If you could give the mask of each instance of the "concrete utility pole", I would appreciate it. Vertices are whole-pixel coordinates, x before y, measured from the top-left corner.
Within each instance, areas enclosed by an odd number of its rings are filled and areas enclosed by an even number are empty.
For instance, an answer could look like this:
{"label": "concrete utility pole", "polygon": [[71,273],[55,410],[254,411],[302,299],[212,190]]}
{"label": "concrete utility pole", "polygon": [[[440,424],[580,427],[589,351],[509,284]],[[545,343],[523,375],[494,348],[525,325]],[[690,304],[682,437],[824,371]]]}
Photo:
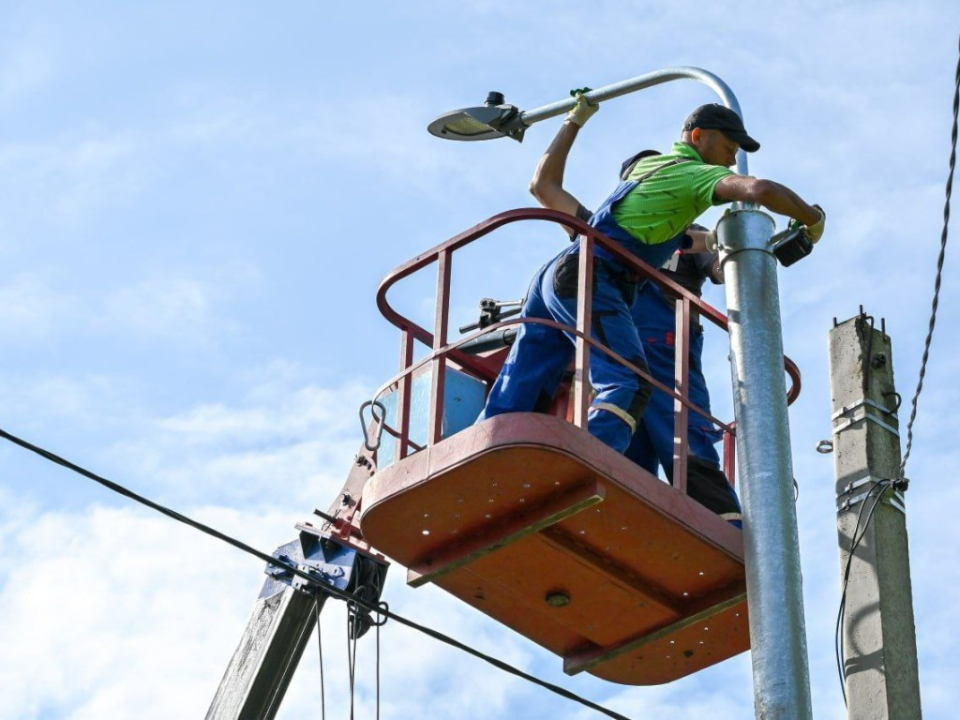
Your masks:
{"label": "concrete utility pole", "polygon": [[[898,397],[895,391],[890,337],[873,327],[873,318],[862,313],[836,326],[829,333],[834,455],[838,512],[837,523],[841,565],[841,583],[849,559],[850,567],[845,594],[845,610],[842,630],[848,716],[852,720],[920,720],[921,714],[915,632],[903,493],[889,482],[898,478],[901,458],[897,413]],[[855,531],[863,536],[850,560],[849,553]],[[881,498],[868,525],[863,526],[878,494]]]}

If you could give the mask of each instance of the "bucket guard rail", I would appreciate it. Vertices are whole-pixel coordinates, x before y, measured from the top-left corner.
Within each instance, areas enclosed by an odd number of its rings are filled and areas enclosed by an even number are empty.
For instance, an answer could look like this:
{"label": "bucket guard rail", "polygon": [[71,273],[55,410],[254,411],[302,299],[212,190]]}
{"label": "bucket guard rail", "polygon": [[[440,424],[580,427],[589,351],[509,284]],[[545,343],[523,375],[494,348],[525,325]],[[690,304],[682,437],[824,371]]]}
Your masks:
{"label": "bucket guard rail", "polygon": [[[394,429],[381,420],[382,430],[398,440],[399,460],[441,440],[445,373],[448,361],[468,374],[488,382],[495,379],[498,369],[484,358],[465,353],[459,348],[475,339],[503,328],[527,323],[540,324],[563,330],[574,336],[573,424],[585,429],[590,401],[589,368],[589,349],[595,347],[673,398],[675,403],[674,486],[685,494],[687,475],[687,425],[689,411],[699,413],[723,432],[724,470],[732,484],[735,473],[735,425],[722,421],[693,404],[687,397],[692,311],[728,333],[728,318],[714,307],[668,278],[581,220],[561,212],[537,208],[526,208],[503,212],[488,219],[419,255],[388,273],[378,288],[377,305],[384,317],[400,330],[400,372],[378,389],[374,401],[394,387],[398,393],[398,427]],[[540,318],[509,318],[480,329],[453,342],[449,341],[449,303],[454,252],[509,224],[528,220],[552,222],[573,230],[580,236],[577,324],[573,327]],[[676,300],[675,367],[676,389],[667,387],[590,336],[594,249],[598,244],[623,264]],[[437,264],[435,327],[430,331],[396,311],[389,303],[386,295],[395,284],[434,263]],[[413,373],[427,366],[431,367],[431,386],[426,446],[418,445],[409,438],[410,405]],[[801,387],[800,371],[793,361],[784,356],[785,371],[792,381],[786,397],[789,405],[798,397]],[[427,356],[414,362],[414,342],[419,342],[431,349]]]}

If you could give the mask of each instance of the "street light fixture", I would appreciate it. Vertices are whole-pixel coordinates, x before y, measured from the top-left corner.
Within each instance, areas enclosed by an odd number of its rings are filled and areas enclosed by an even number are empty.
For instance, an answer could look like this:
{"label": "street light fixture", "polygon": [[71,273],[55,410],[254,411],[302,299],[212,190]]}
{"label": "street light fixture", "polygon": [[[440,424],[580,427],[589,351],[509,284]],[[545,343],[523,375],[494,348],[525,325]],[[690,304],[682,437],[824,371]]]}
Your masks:
{"label": "street light fixture", "polygon": [[500,137],[510,137],[520,142],[527,126],[521,121],[519,109],[512,105],[506,104],[502,93],[492,91],[488,95],[484,105],[451,111],[439,117],[428,126],[428,132],[443,139],[466,141],[488,140]]}

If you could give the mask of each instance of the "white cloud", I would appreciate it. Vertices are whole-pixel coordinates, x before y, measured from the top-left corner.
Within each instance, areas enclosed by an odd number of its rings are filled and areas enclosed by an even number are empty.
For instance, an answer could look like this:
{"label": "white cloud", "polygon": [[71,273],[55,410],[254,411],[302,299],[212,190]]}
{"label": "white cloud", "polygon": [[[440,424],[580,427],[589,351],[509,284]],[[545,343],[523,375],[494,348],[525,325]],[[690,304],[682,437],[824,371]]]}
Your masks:
{"label": "white cloud", "polygon": [[156,270],[140,281],[110,290],[102,300],[102,309],[95,307],[87,320],[97,331],[123,336],[132,335],[142,341],[161,341],[198,348],[218,344],[241,332],[240,326],[233,318],[229,303],[238,293],[253,294],[259,281],[257,270],[249,264],[231,263],[223,267],[217,267],[200,274],[193,270],[178,271],[174,269]]}
{"label": "white cloud", "polygon": [[334,390],[310,384],[290,387],[290,370],[283,362],[263,369],[259,384],[250,388],[246,398],[231,406],[221,403],[202,404],[176,414],[139,420],[136,434],[117,441],[109,454],[124,467],[162,494],[193,503],[203,497],[217,497],[219,501],[248,507],[268,496],[289,506],[310,509],[333,501],[351,466],[352,458],[362,440],[357,412],[360,402],[372,392],[364,383],[348,382]]}
{"label": "white cloud", "polygon": [[[66,223],[75,223],[88,216],[92,209],[105,208],[140,190],[144,181],[141,165],[143,148],[138,138],[121,133],[112,136],[84,139],[75,146],[65,158],[68,162],[67,175],[72,182],[65,190],[54,206]],[[62,159],[50,157],[47,161],[57,165]]]}
{"label": "white cloud", "polygon": [[48,337],[57,325],[72,314],[71,308],[75,300],[53,288],[49,279],[36,273],[22,273],[9,278],[8,282],[0,285],[0,334],[19,341]]}
{"label": "white cloud", "polygon": [[[173,150],[207,152],[227,149],[244,154],[270,152],[274,157],[335,172],[362,170],[371,183],[393,181],[397,195],[431,196],[453,182],[466,194],[487,195],[498,190],[463,164],[469,149],[449,147],[450,143],[439,143],[426,132],[425,97],[414,87],[408,95],[382,91],[336,99],[274,93],[248,96],[215,87],[193,86],[179,90],[178,101],[187,104],[186,117],[156,139]],[[521,165],[526,161],[508,153],[507,162]]]}
{"label": "white cloud", "polygon": [[78,286],[76,278],[65,278],[62,270],[47,273],[25,272],[15,275],[5,284],[0,284],[0,332],[11,344],[28,347],[53,340],[56,335],[71,337],[81,334],[88,339],[95,336],[122,339],[128,344],[146,344],[161,341],[167,346],[191,347],[197,350],[212,347],[242,335],[242,325],[234,318],[230,303],[236,296],[250,297],[258,290],[259,278],[256,268],[246,263],[235,262],[210,269],[153,268],[145,278],[131,281],[122,277],[112,278],[112,286],[87,290]]}
{"label": "white cloud", "polygon": [[123,288],[107,301],[107,309],[111,319],[119,320],[121,324],[137,331],[175,335],[181,332],[192,336],[209,323],[210,301],[208,289],[201,283],[190,279],[174,277],[166,280],[149,280],[132,287]]}
{"label": "white cloud", "polygon": [[[140,510],[91,508],[78,513],[48,513],[32,516],[30,526],[3,542],[11,556],[39,559],[42,570],[28,562],[5,567],[0,603],[4,616],[10,619],[0,655],[0,673],[7,692],[0,717],[29,717],[51,712],[60,717],[128,717],[146,712],[149,717],[196,716],[195,706],[215,676],[212,660],[217,655],[218,641],[227,642],[229,631],[218,621],[224,611],[252,597],[258,562],[249,562],[197,537],[193,532]],[[270,525],[270,517],[260,517],[256,522]],[[165,691],[168,687],[178,687],[177,694]],[[163,677],[161,685],[147,679]]]}
{"label": "white cloud", "polygon": [[[201,716],[209,703],[246,622],[262,578],[260,562],[141,509],[108,509],[93,506],[77,512],[31,514],[28,527],[13,528],[0,522],[5,558],[43,558],[39,563],[5,562],[0,571],[0,610],[8,620],[0,655],[0,679],[7,690],[0,718],[52,716],[79,718],[126,717],[160,718]],[[503,683],[501,673],[479,661],[465,660],[456,652],[394,623],[381,630],[383,716],[406,717],[428,704],[439,717],[456,712],[464,718],[483,718],[506,709],[510,694],[527,690],[522,683]],[[474,624],[474,612],[431,590],[411,594],[399,587],[401,599],[392,603],[395,610],[440,628],[481,649],[523,665],[530,661],[529,646],[487,624]],[[332,716],[342,716],[348,700],[343,605],[329,600],[323,614],[327,708]],[[294,536],[291,519],[269,509],[247,513],[196,507],[192,511],[264,548]],[[315,640],[309,645],[280,717],[295,717],[314,712],[320,699]],[[369,712],[375,693],[375,636],[372,632],[359,643],[357,705]]]}
{"label": "white cloud", "polygon": [[46,38],[37,33],[32,33],[27,37],[23,37],[8,45],[6,51],[0,58],[0,106],[9,105],[23,96],[47,83],[54,74],[55,65],[53,52]]}
{"label": "white cloud", "polygon": [[0,166],[4,179],[0,184],[3,191],[3,206],[7,217],[3,223],[14,229],[21,238],[28,239],[36,234],[38,220],[52,224],[61,230],[83,226],[98,215],[127,201],[141,191],[146,181],[147,167],[143,138],[127,131],[113,133],[95,127],[88,130],[72,131],[68,136],[41,142],[7,143],[0,145]]}

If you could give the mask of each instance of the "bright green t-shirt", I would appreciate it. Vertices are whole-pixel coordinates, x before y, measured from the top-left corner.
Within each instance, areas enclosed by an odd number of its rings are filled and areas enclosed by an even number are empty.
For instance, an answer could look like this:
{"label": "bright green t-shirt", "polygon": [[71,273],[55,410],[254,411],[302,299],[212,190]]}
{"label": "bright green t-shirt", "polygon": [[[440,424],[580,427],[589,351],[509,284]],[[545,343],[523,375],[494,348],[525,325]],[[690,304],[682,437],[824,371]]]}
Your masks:
{"label": "bright green t-shirt", "polygon": [[645,158],[636,164],[626,180],[636,180],[654,169],[681,158],[689,160],[660,170],[642,182],[614,207],[613,214],[618,224],[641,243],[652,245],[660,244],[677,236],[708,208],[725,201],[713,201],[715,185],[722,179],[735,173],[728,168],[705,164],[695,148],[677,141],[669,154]]}

